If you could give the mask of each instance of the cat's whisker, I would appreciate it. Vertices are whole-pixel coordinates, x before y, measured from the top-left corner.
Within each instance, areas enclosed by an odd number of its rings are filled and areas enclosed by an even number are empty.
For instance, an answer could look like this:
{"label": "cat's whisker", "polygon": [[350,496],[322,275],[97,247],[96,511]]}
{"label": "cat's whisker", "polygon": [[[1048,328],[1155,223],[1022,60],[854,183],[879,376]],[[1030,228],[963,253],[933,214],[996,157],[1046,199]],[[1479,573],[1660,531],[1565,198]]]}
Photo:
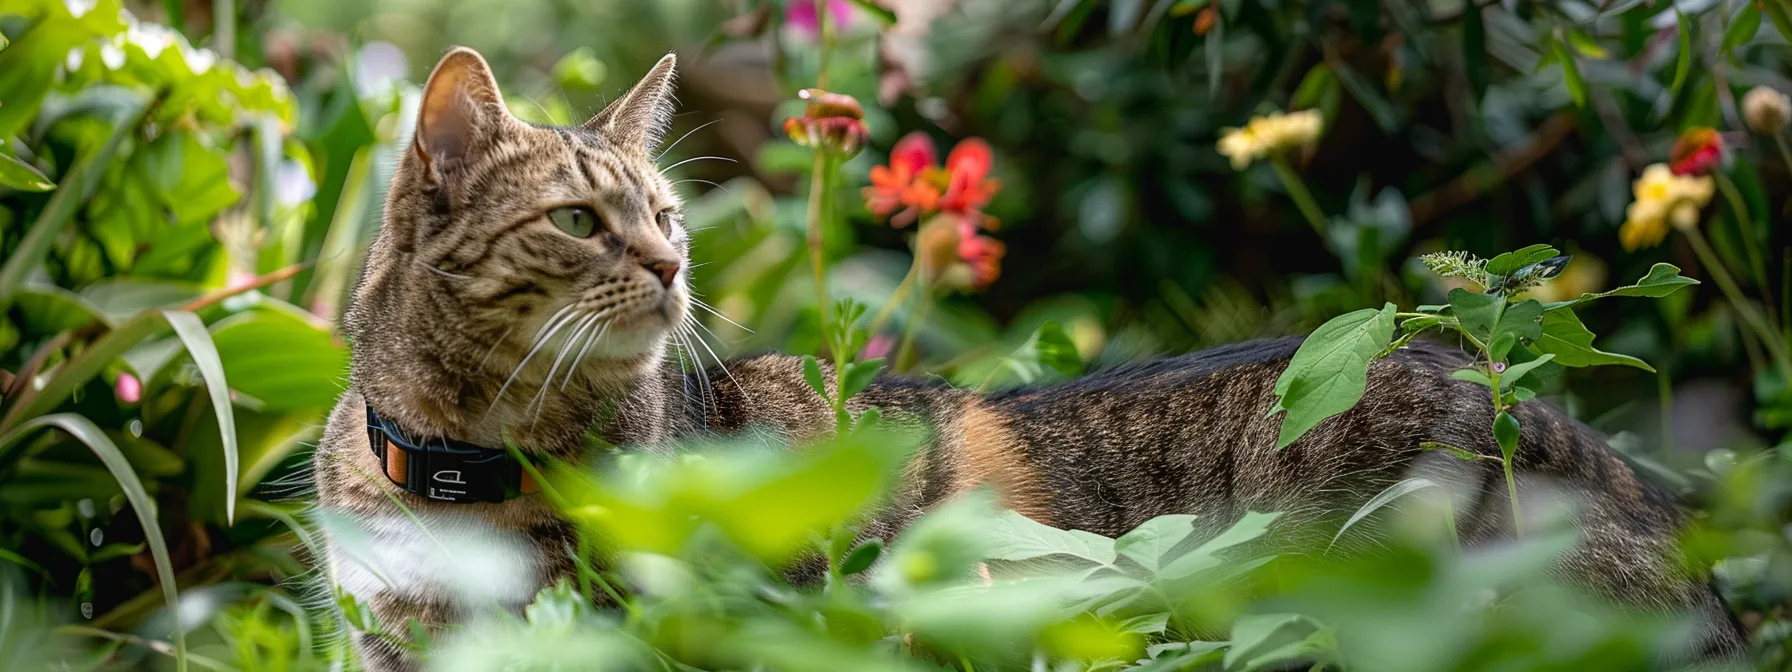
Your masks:
{"label": "cat's whisker", "polygon": [[598,329],[594,330],[593,335],[587,337],[583,345],[575,356],[559,388],[564,391],[571,379],[573,372],[583,361],[587,352],[592,345],[602,340],[614,320],[610,319],[601,321]]}
{"label": "cat's whisker", "polygon": [[709,180],[693,178],[688,178],[671,182],[672,187],[680,184],[692,182],[706,184],[731,195],[730,191],[722,185]]}
{"label": "cat's whisker", "polygon": [[660,160],[664,157],[681,142],[695,133],[715,124],[720,123],[723,119],[716,119],[698,126],[687,132],[667,146],[657,155],[652,160],[656,162]]}
{"label": "cat's whisker", "polygon": [[514,330],[515,325],[508,328],[496,339],[491,347],[480,360],[479,369],[483,370],[490,358],[497,348],[501,346],[508,337]]}
{"label": "cat's whisker", "polygon": [[708,376],[706,368],[689,341],[691,319],[687,314],[687,319],[681,324],[679,329],[675,334],[681,345],[681,351],[689,354],[692,368],[698,379],[701,386],[700,393],[703,397],[703,403],[707,405],[715,401],[713,385]]}
{"label": "cat's whisker", "polygon": [[567,338],[562,341],[558,352],[540,386],[529,405],[525,407],[525,412],[530,406],[534,406],[537,419],[540,411],[545,406],[546,394],[560,366],[574,349],[572,346],[578,343],[595,325],[601,314],[597,313],[589,313],[579,321]]}
{"label": "cat's whisker", "polygon": [[[717,363],[717,365],[736,387],[744,397],[751,401],[746,389],[733,375],[728,369],[724,361],[708,344],[700,335],[693,331],[691,335],[695,337],[696,342],[703,347]],[[708,331],[699,321],[694,323]]]}
{"label": "cat's whisker", "polygon": [[[552,329],[546,332],[546,337],[535,339],[533,347],[519,363],[494,396],[483,417],[489,417],[490,412],[495,409],[510,385],[515,381],[517,377],[537,353],[539,353],[556,332],[567,324],[570,320],[561,320],[554,323]],[[571,305],[561,311],[564,312],[572,307]],[[579,313],[574,313],[575,318]]]}
{"label": "cat's whisker", "polygon": [[686,164],[702,160],[720,160],[732,163],[739,163],[735,160],[727,157],[715,156],[699,156],[683,160],[661,169],[660,172],[663,176],[667,172],[673,169]]}
{"label": "cat's whisker", "polygon": [[718,310],[692,295],[691,300],[692,304],[727,322],[732,325],[749,333],[756,333],[752,329],[747,328],[731,319]]}
{"label": "cat's whisker", "polygon": [[532,345],[539,342],[543,337],[566,313],[574,310],[578,304],[575,302],[567,305],[554,313],[532,339]]}

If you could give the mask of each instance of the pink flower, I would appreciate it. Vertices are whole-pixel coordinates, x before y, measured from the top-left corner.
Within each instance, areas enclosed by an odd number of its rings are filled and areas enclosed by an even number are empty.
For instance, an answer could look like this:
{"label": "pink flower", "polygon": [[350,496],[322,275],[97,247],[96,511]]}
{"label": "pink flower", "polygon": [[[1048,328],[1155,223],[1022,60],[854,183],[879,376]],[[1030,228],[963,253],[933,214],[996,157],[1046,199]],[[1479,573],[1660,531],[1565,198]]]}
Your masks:
{"label": "pink flower", "polygon": [[142,385],[140,379],[129,373],[120,373],[115,384],[115,394],[120,401],[129,404],[134,404],[140,401],[142,392]]}
{"label": "pink flower", "polygon": [[897,339],[887,334],[878,334],[871,337],[858,356],[861,360],[885,357],[889,356],[893,351]]}
{"label": "pink flower", "polygon": [[1719,165],[1722,160],[1725,147],[1722,137],[1715,129],[1704,127],[1696,127],[1687,131],[1678,138],[1670,150],[1670,170],[1675,175],[1706,175]]}
{"label": "pink flower", "polygon": [[[817,6],[815,0],[795,0],[787,6],[785,17],[786,24],[811,37],[819,37],[821,31],[817,13]],[[833,22],[835,31],[845,30],[851,22],[853,8],[849,0],[829,0],[827,8],[828,17]]]}

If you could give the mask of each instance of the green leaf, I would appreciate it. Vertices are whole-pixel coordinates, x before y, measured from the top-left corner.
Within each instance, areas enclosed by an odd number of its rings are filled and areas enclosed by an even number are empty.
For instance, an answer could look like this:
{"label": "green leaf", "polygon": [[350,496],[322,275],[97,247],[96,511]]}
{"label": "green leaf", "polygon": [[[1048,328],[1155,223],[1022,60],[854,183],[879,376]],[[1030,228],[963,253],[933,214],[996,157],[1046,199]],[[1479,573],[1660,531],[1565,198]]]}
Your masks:
{"label": "green leaf", "polygon": [[1114,541],[1114,548],[1117,553],[1133,561],[1147,570],[1155,573],[1171,559],[1164,557],[1181,542],[1193,534],[1193,522],[1197,517],[1190,514],[1166,514],[1149,520]]}
{"label": "green leaf", "polygon": [[212,325],[211,334],[233,389],[260,402],[264,410],[315,410],[331,407],[343,389],[339,378],[348,366],[348,353],[331,336],[328,330],[294,307],[273,300],[264,300],[262,309],[240,313]]}
{"label": "green leaf", "polygon": [[1465,289],[1458,288],[1450,291],[1447,296],[1453,312],[1456,316],[1460,327],[1467,333],[1483,343],[1491,342],[1494,329],[1498,324],[1506,306],[1505,299],[1501,296],[1470,291]]}
{"label": "green leaf", "polygon": [[1759,31],[1762,20],[1762,13],[1755,8],[1755,3],[1743,3],[1742,9],[1733,20],[1723,34],[1720,49],[1727,56],[1734,59],[1733,50],[1745,45],[1753,39]]}
{"label": "green leaf", "polygon": [[[139,521],[145,540],[149,544],[156,574],[166,607],[170,613],[178,613],[179,604],[174,573],[168,549],[157,520],[156,503],[151,497],[123,454],[105,433],[84,416],[72,413],[60,413],[33,418],[0,437],[0,456],[4,456],[15,444],[39,428],[54,427],[62,430],[89,447],[116,480]],[[175,628],[175,655],[179,668],[186,669],[185,628]]]}
{"label": "green leaf", "polygon": [[879,20],[886,26],[894,25],[899,20],[895,12],[878,4],[872,0],[849,0],[855,7]]}
{"label": "green leaf", "polygon": [[1692,41],[1692,23],[1688,16],[1681,12],[1676,7],[1675,12],[1677,24],[1677,54],[1673,80],[1670,89],[1670,100],[1677,99],[1684,85],[1688,80],[1692,67],[1694,52]]}
{"label": "green leaf", "polygon": [[1516,451],[1521,431],[1519,423],[1513,416],[1503,411],[1497,415],[1493,424],[1493,433],[1501,450],[1503,459],[1509,464]]}
{"label": "green leaf", "polygon": [[233,407],[224,368],[217,349],[203,322],[192,312],[171,310],[163,312],[165,317],[193,360],[205,383],[220,433],[224,462],[224,485],[227,524],[234,524],[239,468],[239,452]]}
{"label": "green leaf", "polygon": [[1564,82],[1576,107],[1585,108],[1587,100],[1586,84],[1579,70],[1573,55],[1564,41],[1556,40],[1553,45],[1554,55],[1562,67]]}
{"label": "green leaf", "polygon": [[[81,155],[63,177],[63,186],[55,192],[19,242],[8,254],[4,264],[0,266],[0,313],[4,313],[29,272],[38,265],[51,244],[68,226],[75,214],[92,194],[120,147],[136,130],[149,107],[147,100],[137,99],[133,108],[119,115],[103,143],[96,148]],[[8,49],[0,54],[11,54],[14,50]]]}
{"label": "green leaf", "polygon": [[1485,372],[1478,368],[1464,368],[1451,371],[1450,378],[1471,382],[1490,387],[1492,386],[1492,381]]}
{"label": "green leaf", "polygon": [[1542,334],[1541,318],[1545,310],[1543,304],[1533,299],[1527,299],[1505,307],[1491,333],[1491,337],[1496,340],[1503,335],[1511,334],[1523,342],[1535,341]]}
{"label": "green leaf", "polygon": [[1631,356],[1601,351],[1593,347],[1594,336],[1573,311],[1568,309],[1558,309],[1545,312],[1542,323],[1542,335],[1534,344],[1538,351],[1554,356],[1554,362],[1563,366],[1582,367],[1616,364],[1630,366],[1652,372],[1656,371],[1643,360]]}
{"label": "green leaf", "polygon": [[1568,30],[1567,35],[1567,41],[1578,53],[1585,57],[1604,60],[1610,57],[1610,51],[1600,45],[1591,37],[1577,30]]}
{"label": "green leaf", "polygon": [[1223,551],[1260,538],[1266,534],[1270,525],[1280,517],[1281,513],[1267,513],[1247,512],[1237,523],[1192,550],[1169,559],[1158,572],[1159,581],[1178,581],[1194,577],[1200,573],[1219,566],[1226,561],[1218,556]]}
{"label": "green leaf", "polygon": [[[1231,646],[1224,658],[1225,669],[1247,672],[1285,664],[1295,660],[1324,659],[1326,647],[1324,641],[1327,630],[1310,617],[1297,614],[1264,614],[1239,617],[1232,625]],[[1303,664],[1298,667],[1321,667]]]}
{"label": "green leaf", "polygon": [[1552,354],[1545,354],[1535,359],[1513,364],[1500,376],[1501,390],[1509,389],[1531,371],[1548,363],[1556,356]]}
{"label": "green leaf", "polygon": [[861,573],[870,568],[882,552],[883,546],[882,541],[874,538],[866,541],[855,548],[844,558],[840,565],[841,574],[850,576]]}
{"label": "green leaf", "polygon": [[1665,263],[1658,263],[1653,265],[1646,275],[1634,284],[1599,293],[1587,293],[1575,299],[1547,304],[1546,310],[1551,311],[1602,298],[1617,296],[1659,298],[1669,295],[1683,287],[1700,284],[1697,280],[1679,276],[1679,267]]}
{"label": "green leaf", "polygon": [[803,359],[803,377],[812,390],[825,399],[829,398],[823,377],[816,358],[807,354]]}
{"label": "green leaf", "polygon": [[1463,46],[1465,73],[1477,100],[1481,100],[1485,95],[1490,79],[1487,63],[1486,32],[1482,11],[1476,5],[1465,5],[1463,15]]}
{"label": "green leaf", "polygon": [[1786,5],[1786,0],[1761,0],[1759,4],[1762,11],[1772,23],[1776,29],[1786,41],[1792,42],[1792,18]]}
{"label": "green leaf", "polygon": [[1388,303],[1380,310],[1366,309],[1344,314],[1325,323],[1304,341],[1278,379],[1274,389],[1278,402],[1269,412],[1286,411],[1276,445],[1278,450],[1287,447],[1324,419],[1344,412],[1355,406],[1366,390],[1368,364],[1391,340],[1395,324],[1393,303]]}
{"label": "green leaf", "polygon": [[1116,540],[1081,530],[1062,530],[1039,523],[1012,511],[1002,511],[991,523],[985,533],[985,558],[1006,561],[1025,561],[1054,555],[1074,557],[1099,565],[1111,564],[1116,558]]}
{"label": "green leaf", "polygon": [[1446,443],[1431,441],[1422,441],[1419,445],[1420,451],[1435,452],[1443,452],[1461,460],[1470,461],[1485,459],[1484,457],[1460,447]]}
{"label": "green leaf", "polygon": [[1525,267],[1551,259],[1559,255],[1559,251],[1547,244],[1534,244],[1518,250],[1497,255],[1488,261],[1485,267],[1486,272],[1493,275],[1505,276]]}
{"label": "green leaf", "polygon": [[884,365],[884,358],[874,358],[863,362],[849,363],[842,384],[844,388],[841,394],[843,399],[850,399],[858,394],[868,387],[882,369]]}
{"label": "green leaf", "polygon": [[[1411,477],[1392,484],[1363,505],[1343,524],[1335,535],[1330,545],[1335,545],[1351,527],[1383,507],[1404,496],[1429,488],[1442,488],[1436,481],[1422,477]],[[1451,447],[1457,452],[1463,449]]]}
{"label": "green leaf", "polygon": [[55,184],[33,166],[9,154],[0,153],[0,187],[29,192],[43,192],[55,188]]}
{"label": "green leaf", "polygon": [[1517,337],[1515,333],[1508,331],[1495,336],[1493,341],[1489,345],[1488,351],[1489,357],[1493,360],[1503,360],[1517,342]]}
{"label": "green leaf", "polygon": [[1327,95],[1338,89],[1338,81],[1324,62],[1315,65],[1303,78],[1291,99],[1290,106],[1296,109],[1318,108]]}

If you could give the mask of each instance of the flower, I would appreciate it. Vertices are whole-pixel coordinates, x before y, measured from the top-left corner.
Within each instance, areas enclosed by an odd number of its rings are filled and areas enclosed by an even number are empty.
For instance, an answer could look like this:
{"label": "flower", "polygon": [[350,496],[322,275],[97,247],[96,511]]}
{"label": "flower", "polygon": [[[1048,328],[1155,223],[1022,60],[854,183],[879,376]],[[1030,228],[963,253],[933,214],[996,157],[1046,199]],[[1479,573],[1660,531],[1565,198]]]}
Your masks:
{"label": "flower", "polygon": [[142,389],[141,381],[135,376],[129,373],[120,373],[115,383],[115,393],[120,402],[131,404],[137,403],[141,399]]}
{"label": "flower", "polygon": [[972,272],[971,286],[980,290],[986,288],[999,277],[1001,260],[1005,254],[1005,246],[999,240],[986,236],[966,233],[965,229],[961,226],[959,243],[957,249],[959,258]]}
{"label": "flower", "polygon": [[1670,151],[1669,165],[1674,175],[1702,175],[1711,171],[1723,158],[1724,144],[1720,135],[1715,129],[1704,127],[1695,127],[1682,134],[1676,141]]}
{"label": "flower", "polygon": [[1626,208],[1626,220],[1619,231],[1620,241],[1627,251],[1658,245],[1665,237],[1670,225],[1676,228],[1689,229],[1697,225],[1700,211],[1712,198],[1715,186],[1712,178],[1705,175],[1678,175],[1666,164],[1658,163],[1649,166],[1633,184],[1634,201]]}
{"label": "flower", "polygon": [[833,153],[843,158],[854,156],[861,150],[868,137],[868,131],[863,123],[863,109],[853,97],[812,88],[799,91],[799,97],[808,102],[803,116],[787,118],[784,123],[785,133],[799,145]]}
{"label": "flower", "polygon": [[948,155],[943,169],[937,165],[934,144],[925,134],[914,131],[903,138],[892,148],[889,166],[874,166],[870,173],[871,185],[862,191],[868,207],[877,217],[888,218],[892,226],[902,228],[926,215],[945,213],[992,230],[998,222],[981,211],[1000,188],[1000,183],[988,177],[993,165],[992,152],[988,144],[976,137],[959,142]]}
{"label": "flower", "polygon": [[[785,23],[803,34],[812,38],[821,36],[821,28],[816,0],[795,0],[787,6],[785,14]],[[853,9],[849,0],[828,0],[827,11],[828,17],[833,24],[836,31],[845,30],[851,22]]]}
{"label": "flower", "polygon": [[1756,86],[1747,92],[1742,100],[1743,115],[1749,127],[1756,132],[1766,135],[1776,135],[1792,118],[1792,98],[1766,86]]}
{"label": "flower", "polygon": [[994,238],[978,234],[975,220],[943,214],[923,223],[916,240],[916,254],[924,276],[930,284],[944,287],[978,290],[985,289],[999,277],[1001,260],[1005,254],[1005,246]]}
{"label": "flower", "polygon": [[1317,141],[1323,129],[1323,118],[1318,110],[1310,109],[1287,113],[1277,113],[1266,116],[1253,117],[1243,128],[1222,128],[1222,135],[1217,144],[1217,151],[1229,158],[1234,170],[1242,170],[1258,159],[1307,145]]}

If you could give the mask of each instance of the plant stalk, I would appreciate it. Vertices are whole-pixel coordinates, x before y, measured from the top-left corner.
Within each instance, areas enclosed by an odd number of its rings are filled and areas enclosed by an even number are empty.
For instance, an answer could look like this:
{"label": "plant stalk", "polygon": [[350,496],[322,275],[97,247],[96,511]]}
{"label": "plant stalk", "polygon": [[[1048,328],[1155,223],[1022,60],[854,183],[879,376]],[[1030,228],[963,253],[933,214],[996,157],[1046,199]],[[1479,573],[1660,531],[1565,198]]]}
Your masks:
{"label": "plant stalk", "polygon": [[[1719,188],[1733,212],[1745,243],[1744,248],[1757,286],[1765,297],[1771,287],[1768,283],[1763,259],[1757,247],[1759,242],[1753,226],[1751,214],[1745,201],[1732,180],[1723,171],[1715,170],[1712,173]],[[1771,298],[1763,300],[1771,311]]]}
{"label": "plant stalk", "polygon": [[831,329],[823,243],[823,217],[826,194],[827,173],[830,167],[827,152],[821,148],[816,150],[812,171],[807,216],[807,244],[809,249],[814,285],[816,289],[821,339],[824,348],[832,349],[833,341],[829,338]]}
{"label": "plant stalk", "polygon": [[1792,357],[1788,356],[1785,342],[1757,309],[1746,298],[1735,281],[1697,227],[1683,229],[1700,260],[1707,268],[1728,300],[1747,324],[1763,342],[1780,370],[1783,380],[1792,381]]}
{"label": "plant stalk", "polygon": [[1299,175],[1288,162],[1284,154],[1276,154],[1271,157],[1270,161],[1286,190],[1298,209],[1319,237],[1322,243],[1330,244],[1327,235],[1326,218]]}

